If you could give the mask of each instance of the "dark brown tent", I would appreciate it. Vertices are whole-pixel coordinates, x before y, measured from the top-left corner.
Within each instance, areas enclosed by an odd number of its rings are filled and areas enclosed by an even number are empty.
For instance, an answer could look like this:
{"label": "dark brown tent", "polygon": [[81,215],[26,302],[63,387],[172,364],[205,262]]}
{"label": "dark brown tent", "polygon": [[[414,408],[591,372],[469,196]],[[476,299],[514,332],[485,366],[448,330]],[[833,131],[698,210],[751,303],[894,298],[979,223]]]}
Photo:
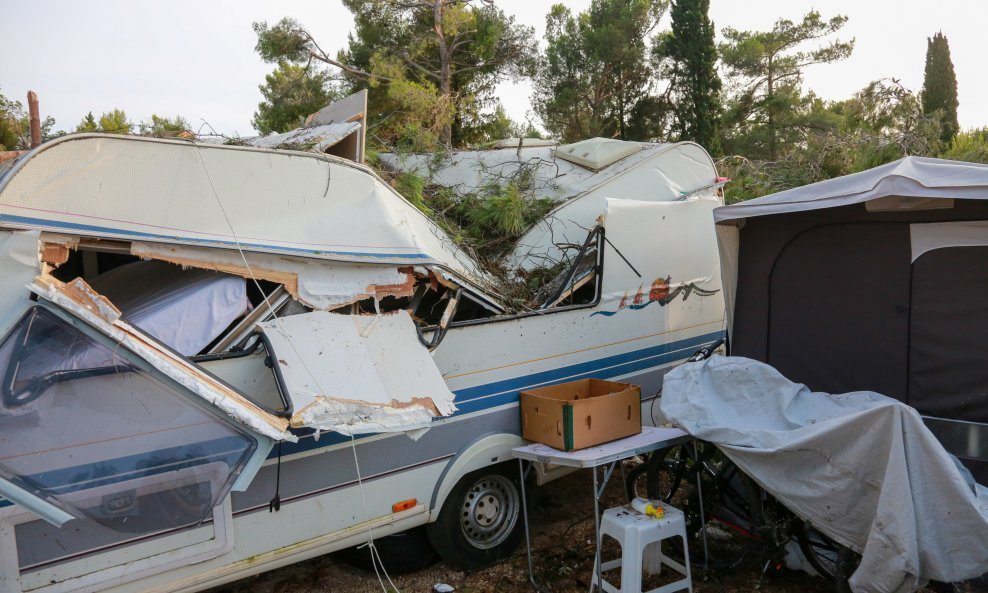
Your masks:
{"label": "dark brown tent", "polygon": [[813,390],[835,393],[862,390],[875,391],[906,402],[931,419],[926,422],[950,451],[962,459],[981,483],[988,484],[988,423],[988,386],[988,166],[914,157],[910,157],[880,167],[716,210],[733,354],[769,363],[792,380],[804,383]]}

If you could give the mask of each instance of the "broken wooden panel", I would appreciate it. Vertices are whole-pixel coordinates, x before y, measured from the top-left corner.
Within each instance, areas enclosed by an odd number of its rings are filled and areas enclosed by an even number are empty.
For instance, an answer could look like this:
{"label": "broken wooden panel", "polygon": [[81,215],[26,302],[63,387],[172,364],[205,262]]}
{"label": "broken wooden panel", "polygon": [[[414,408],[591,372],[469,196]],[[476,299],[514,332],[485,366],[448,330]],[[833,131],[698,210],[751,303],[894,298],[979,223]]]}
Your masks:
{"label": "broken wooden panel", "polygon": [[271,345],[271,354],[296,411],[291,424],[350,434],[373,432],[403,431],[427,425],[434,417],[449,415],[455,411],[454,399],[429,353],[418,341],[414,323],[407,311],[402,311],[380,315],[343,315],[325,312],[315,312],[274,320],[260,324]]}
{"label": "broken wooden panel", "polygon": [[250,279],[266,280],[284,285],[287,291],[297,300],[316,310],[329,310],[368,298],[409,297],[414,293],[415,276],[411,267],[330,262],[286,256],[241,252],[223,249],[190,247],[155,243],[133,242],[130,250],[133,255],[148,259],[155,259],[185,266],[214,270],[237,275]]}

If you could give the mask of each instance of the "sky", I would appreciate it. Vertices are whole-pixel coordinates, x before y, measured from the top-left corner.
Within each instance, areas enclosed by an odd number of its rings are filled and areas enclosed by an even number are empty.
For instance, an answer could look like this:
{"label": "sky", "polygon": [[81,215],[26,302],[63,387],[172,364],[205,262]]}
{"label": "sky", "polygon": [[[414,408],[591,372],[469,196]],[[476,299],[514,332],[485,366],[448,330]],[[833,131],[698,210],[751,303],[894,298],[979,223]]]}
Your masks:
{"label": "sky", "polygon": [[[254,21],[276,22],[286,15],[297,19],[311,31],[322,47],[332,53],[344,46],[354,21],[339,0],[170,0],[163,2],[128,0],[0,0],[3,6],[0,33],[4,51],[0,53],[0,93],[23,102],[30,88],[38,93],[43,117],[50,115],[56,119],[55,129],[73,130],[86,113],[124,109],[132,121],[150,120],[151,114],[184,116],[194,128],[244,136],[256,134],[249,123],[261,97],[258,86],[275,66],[263,63],[253,50],[256,38],[251,26]],[[914,91],[922,88],[926,38],[941,30],[948,39],[959,85],[959,120],[962,128],[988,126],[988,76],[983,75],[984,23],[988,14],[987,0],[784,0],[711,0],[711,17],[718,31],[727,25],[741,30],[768,30],[777,18],[797,19],[814,7],[826,17],[844,13],[850,19],[837,38],[857,40],[852,57],[837,64],[812,66],[804,76],[805,86],[826,99],[844,99],[877,78],[892,77]],[[547,11],[557,0],[498,0],[499,6],[523,23],[534,27],[541,40]],[[497,91],[509,115],[518,121],[531,117],[530,83],[504,83]],[[586,8],[591,0],[564,1],[575,12]],[[667,16],[659,28],[669,28]]]}

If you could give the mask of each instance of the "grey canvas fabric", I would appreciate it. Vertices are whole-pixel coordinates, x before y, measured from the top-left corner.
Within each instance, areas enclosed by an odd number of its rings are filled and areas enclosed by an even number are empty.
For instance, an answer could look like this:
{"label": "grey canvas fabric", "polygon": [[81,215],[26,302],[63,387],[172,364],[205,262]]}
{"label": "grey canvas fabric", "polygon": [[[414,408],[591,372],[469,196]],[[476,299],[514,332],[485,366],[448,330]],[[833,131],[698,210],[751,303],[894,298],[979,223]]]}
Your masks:
{"label": "grey canvas fabric", "polygon": [[733,220],[779,213],[822,209],[864,202],[887,196],[928,198],[988,199],[988,166],[979,164],[920,157],[907,157],[896,161],[858,173],[823,181],[717,209],[714,213],[715,221],[719,223]]}
{"label": "grey canvas fabric", "polygon": [[803,385],[789,381],[769,365],[741,357],[715,357],[706,361],[680,366],[665,376],[661,408],[666,417],[694,436],[714,443],[738,466],[787,507],[828,536],[862,554],[862,562],[849,583],[855,592],[913,592],[928,579],[951,582],[975,578],[988,570],[988,489],[975,484],[966,470],[939,443],[913,408],[875,392],[857,392],[835,395],[811,391]]}

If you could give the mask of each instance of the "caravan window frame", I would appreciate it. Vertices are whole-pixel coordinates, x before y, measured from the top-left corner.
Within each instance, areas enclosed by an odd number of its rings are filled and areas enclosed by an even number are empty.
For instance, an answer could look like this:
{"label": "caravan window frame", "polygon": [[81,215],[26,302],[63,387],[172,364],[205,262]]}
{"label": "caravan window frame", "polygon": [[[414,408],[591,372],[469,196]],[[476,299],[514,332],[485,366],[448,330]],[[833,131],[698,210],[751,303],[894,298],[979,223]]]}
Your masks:
{"label": "caravan window frame", "polygon": [[[596,283],[594,298],[591,302],[578,304],[546,307],[513,314],[496,316],[480,319],[465,320],[459,321],[454,320],[449,323],[448,328],[466,327],[521,319],[538,316],[544,316],[562,312],[593,308],[597,307],[600,303],[603,295],[604,264],[606,248],[605,227],[599,225],[591,229],[583,247],[590,245],[589,239],[596,235],[597,261],[595,268]],[[586,250],[582,247],[580,252],[566,271],[568,280],[547,302],[557,299],[560,295],[572,281],[572,275],[581,262],[580,255]],[[434,325],[422,328],[423,332],[433,331],[438,327]]]}
{"label": "caravan window frame", "polygon": [[[27,303],[18,313],[15,321],[6,327],[2,337],[3,345],[24,335],[24,321],[29,315],[43,313],[97,345],[108,349],[123,360],[129,368],[114,367],[121,371],[136,371],[159,383],[184,405],[193,408],[226,429],[248,440],[251,444],[232,467],[223,483],[224,496],[215,498],[213,510],[222,504],[224,498],[228,498],[231,491],[243,489],[243,481],[251,478],[270,451],[273,441],[241,424],[233,421],[214,406],[189,391],[187,387],[164,374],[139,355],[118,344],[97,328],[53,303],[41,299],[35,302]],[[5,497],[37,517],[57,525],[76,517],[75,512],[67,512],[73,508],[56,498],[52,499],[45,491],[23,485],[19,479],[0,478]],[[30,405],[30,401],[20,405]]]}

